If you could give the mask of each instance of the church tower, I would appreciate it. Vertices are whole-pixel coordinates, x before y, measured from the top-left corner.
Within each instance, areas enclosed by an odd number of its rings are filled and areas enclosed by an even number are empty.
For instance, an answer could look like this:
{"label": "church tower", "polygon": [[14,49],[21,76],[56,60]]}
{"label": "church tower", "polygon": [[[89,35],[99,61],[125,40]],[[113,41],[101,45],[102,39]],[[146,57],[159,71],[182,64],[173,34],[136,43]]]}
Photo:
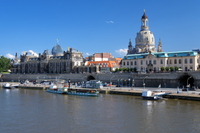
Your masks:
{"label": "church tower", "polygon": [[128,52],[128,54],[131,54],[132,52],[132,46],[131,39],[129,39]]}
{"label": "church tower", "polygon": [[162,48],[161,39],[159,38],[158,51],[156,52],[163,52]]}
{"label": "church tower", "polygon": [[144,13],[141,20],[141,30],[149,29],[148,23],[148,19],[146,13],[145,15],[145,10],[144,8]]}
{"label": "church tower", "polygon": [[149,29],[149,23],[148,18],[145,12],[145,11],[144,9],[144,13],[141,19],[141,29],[139,33],[137,33],[137,35],[135,39],[135,49],[132,51],[135,51],[136,54],[147,53],[149,52],[147,51],[151,51],[152,53],[157,52],[155,44],[155,40],[154,38],[153,31],[152,33]]}

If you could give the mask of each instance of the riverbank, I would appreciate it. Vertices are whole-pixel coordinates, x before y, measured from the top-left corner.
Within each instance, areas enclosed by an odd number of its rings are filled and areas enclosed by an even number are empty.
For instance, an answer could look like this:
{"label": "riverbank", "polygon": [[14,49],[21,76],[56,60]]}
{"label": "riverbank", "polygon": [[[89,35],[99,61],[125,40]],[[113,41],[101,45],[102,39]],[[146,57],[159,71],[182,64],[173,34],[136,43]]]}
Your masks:
{"label": "riverbank", "polygon": [[[121,88],[115,87],[104,87],[103,89],[99,89],[99,92],[102,94],[109,94],[124,95],[141,96],[143,90],[160,91],[169,91],[173,93],[163,96],[165,98],[174,99],[191,100],[200,101],[200,89],[199,89],[196,91],[182,91],[180,88],[180,92],[179,90],[177,94],[177,89],[175,88],[149,88],[151,87],[146,88],[138,87],[134,88],[126,87],[119,87]],[[18,82],[19,87],[17,88],[28,89],[40,89],[45,90],[50,87],[49,85],[45,85],[37,84],[36,85],[32,84],[19,84]],[[3,87],[3,84],[5,83],[0,83],[0,87]],[[75,86],[71,86],[74,88],[75,88]],[[79,88],[81,87],[77,87],[77,89]],[[12,83],[15,84],[17,83]]]}
{"label": "riverbank", "polygon": [[[181,92],[177,93],[178,92],[171,92],[173,93],[163,96],[163,98],[175,99],[190,100],[200,101],[200,97],[199,93],[190,92],[186,93]],[[118,90],[112,89],[114,90],[110,89],[103,89],[99,90],[100,93],[107,94],[111,94],[126,95],[141,96],[142,94],[142,90]]]}

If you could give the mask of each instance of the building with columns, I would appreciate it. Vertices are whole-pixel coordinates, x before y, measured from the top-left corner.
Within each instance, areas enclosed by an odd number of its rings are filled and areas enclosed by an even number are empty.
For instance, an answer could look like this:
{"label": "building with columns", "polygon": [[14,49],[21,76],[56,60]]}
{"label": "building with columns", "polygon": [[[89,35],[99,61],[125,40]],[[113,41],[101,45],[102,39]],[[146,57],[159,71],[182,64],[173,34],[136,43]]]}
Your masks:
{"label": "building with columns", "polygon": [[157,72],[161,71],[161,67],[165,67],[163,68],[170,67],[179,67],[179,70],[188,71],[195,70],[199,69],[200,61],[200,53],[198,50],[169,52],[163,52],[161,40],[160,38],[158,44],[158,49],[156,49],[155,43],[155,39],[152,32],[149,29],[149,23],[147,15],[146,16],[145,11],[141,19],[141,29],[139,33],[137,33],[137,35],[135,39],[135,47],[132,46],[132,43],[130,39],[129,42],[127,54],[122,60],[121,67],[124,68],[136,68],[138,72],[139,71],[143,71],[150,72],[152,71]]}

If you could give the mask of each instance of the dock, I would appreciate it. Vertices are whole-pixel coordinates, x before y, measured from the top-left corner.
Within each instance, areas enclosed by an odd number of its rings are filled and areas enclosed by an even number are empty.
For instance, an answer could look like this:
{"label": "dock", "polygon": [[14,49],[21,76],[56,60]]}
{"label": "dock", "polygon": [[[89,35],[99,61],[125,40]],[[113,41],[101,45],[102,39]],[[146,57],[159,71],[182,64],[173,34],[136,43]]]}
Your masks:
{"label": "dock", "polygon": [[[142,94],[143,89],[138,87],[139,88],[115,88],[117,87],[113,88],[108,87],[101,89],[98,89],[99,93],[104,94],[109,94],[124,95],[137,96],[141,96]],[[189,92],[185,92],[181,91],[178,93],[177,94],[176,89],[171,88],[168,89],[173,90],[171,94],[165,95],[164,94],[163,98],[174,99],[191,100],[200,101],[200,89],[196,90],[198,91]],[[13,84],[17,84],[19,85],[18,88],[25,89],[38,89],[45,90],[50,87],[50,85],[46,85],[36,84],[37,85],[31,84],[27,84],[11,83]],[[0,87],[2,88],[4,83],[2,83],[4,82],[0,83]],[[156,88],[151,88],[153,90],[151,91],[158,91],[158,89],[156,90]],[[80,89],[80,87],[75,87],[78,89]],[[71,87],[75,88],[74,86]],[[146,88],[149,89],[151,89],[150,88]]]}

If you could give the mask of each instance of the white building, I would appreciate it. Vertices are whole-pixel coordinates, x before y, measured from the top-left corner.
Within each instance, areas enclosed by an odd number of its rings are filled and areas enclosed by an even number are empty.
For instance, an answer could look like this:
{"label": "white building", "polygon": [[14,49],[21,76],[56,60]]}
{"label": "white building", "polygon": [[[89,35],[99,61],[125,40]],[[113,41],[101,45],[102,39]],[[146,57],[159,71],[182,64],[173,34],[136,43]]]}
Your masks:
{"label": "white building", "polygon": [[157,72],[161,70],[161,67],[165,67],[163,68],[170,67],[179,67],[179,70],[187,71],[190,70],[197,70],[199,67],[200,61],[200,52],[195,50],[191,51],[187,51],[167,52],[163,52],[162,47],[161,40],[159,40],[158,49],[157,51],[155,45],[155,40],[153,34],[149,29],[148,23],[148,19],[145,13],[145,11],[143,17],[142,15],[141,24],[141,29],[139,33],[137,33],[137,36],[135,40],[135,47],[134,49],[130,40],[129,43],[127,54],[122,60],[121,67],[124,68],[136,68],[138,72],[139,71],[146,71],[148,72],[153,71]]}

